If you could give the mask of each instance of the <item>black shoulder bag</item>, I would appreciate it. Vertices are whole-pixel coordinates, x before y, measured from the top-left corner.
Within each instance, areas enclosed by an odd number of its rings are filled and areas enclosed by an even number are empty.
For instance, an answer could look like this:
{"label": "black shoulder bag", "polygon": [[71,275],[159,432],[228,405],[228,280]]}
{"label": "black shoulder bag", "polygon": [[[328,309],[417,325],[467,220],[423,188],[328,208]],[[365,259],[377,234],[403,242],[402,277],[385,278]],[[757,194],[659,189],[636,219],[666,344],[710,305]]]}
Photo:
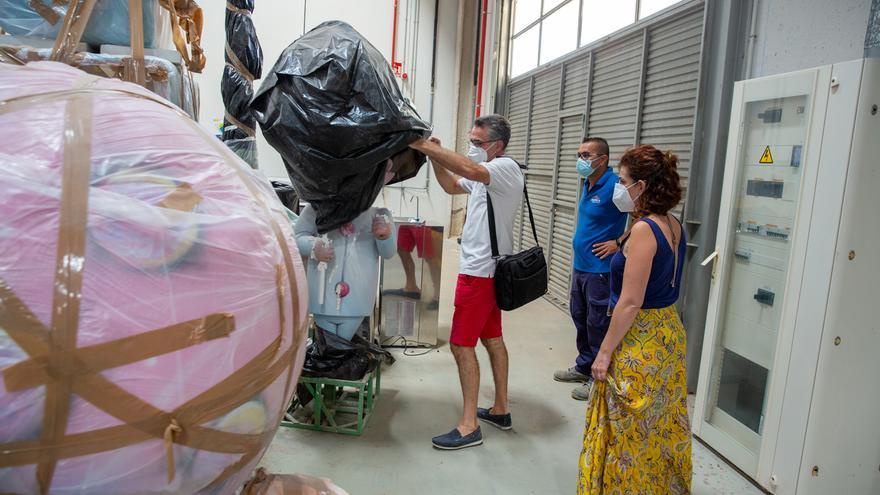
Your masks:
{"label": "black shoulder bag", "polygon": [[499,256],[494,211],[490,195],[487,187],[486,192],[492,254],[496,261],[495,278],[495,290],[498,307],[502,310],[509,311],[516,309],[543,296],[548,290],[548,270],[543,250],[539,245],[532,212],[528,196],[527,189],[524,184],[523,192],[528,208],[530,222],[536,246],[525,251],[507,256]]}

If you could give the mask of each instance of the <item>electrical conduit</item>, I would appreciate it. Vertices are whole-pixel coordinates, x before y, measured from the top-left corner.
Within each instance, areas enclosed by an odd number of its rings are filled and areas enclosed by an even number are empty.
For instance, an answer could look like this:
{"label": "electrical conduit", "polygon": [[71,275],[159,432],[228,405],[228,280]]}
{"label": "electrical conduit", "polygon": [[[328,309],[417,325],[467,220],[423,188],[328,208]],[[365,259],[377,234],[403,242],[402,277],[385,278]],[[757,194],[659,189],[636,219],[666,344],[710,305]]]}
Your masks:
{"label": "electrical conduit", "polygon": [[483,81],[486,37],[488,9],[489,0],[482,0],[481,19],[480,37],[479,60],[477,61],[478,67],[478,73],[476,95],[475,115],[478,119],[481,115],[482,105]]}

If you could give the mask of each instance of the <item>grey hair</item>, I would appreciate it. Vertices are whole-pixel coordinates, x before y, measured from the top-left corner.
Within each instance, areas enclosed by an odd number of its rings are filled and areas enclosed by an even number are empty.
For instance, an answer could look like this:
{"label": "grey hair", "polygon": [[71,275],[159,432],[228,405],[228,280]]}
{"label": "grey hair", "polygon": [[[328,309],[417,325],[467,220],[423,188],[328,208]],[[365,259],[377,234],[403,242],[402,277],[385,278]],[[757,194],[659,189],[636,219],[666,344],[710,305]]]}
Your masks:
{"label": "grey hair", "polygon": [[511,128],[507,119],[499,114],[494,114],[479,117],[474,122],[474,127],[487,128],[491,139],[496,140],[501,140],[506,148],[510,140],[511,134]]}

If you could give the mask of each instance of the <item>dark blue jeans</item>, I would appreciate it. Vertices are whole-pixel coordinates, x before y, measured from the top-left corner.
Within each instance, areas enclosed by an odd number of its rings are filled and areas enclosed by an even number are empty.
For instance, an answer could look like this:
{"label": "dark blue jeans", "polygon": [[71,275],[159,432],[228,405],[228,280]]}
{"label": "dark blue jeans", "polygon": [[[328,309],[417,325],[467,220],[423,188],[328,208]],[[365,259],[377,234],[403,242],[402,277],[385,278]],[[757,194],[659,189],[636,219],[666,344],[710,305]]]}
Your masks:
{"label": "dark blue jeans", "polygon": [[591,376],[591,367],[609,327],[611,317],[607,315],[610,291],[608,274],[587,273],[574,270],[570,298],[570,312],[577,331],[576,343],[578,351],[575,368],[584,375]]}

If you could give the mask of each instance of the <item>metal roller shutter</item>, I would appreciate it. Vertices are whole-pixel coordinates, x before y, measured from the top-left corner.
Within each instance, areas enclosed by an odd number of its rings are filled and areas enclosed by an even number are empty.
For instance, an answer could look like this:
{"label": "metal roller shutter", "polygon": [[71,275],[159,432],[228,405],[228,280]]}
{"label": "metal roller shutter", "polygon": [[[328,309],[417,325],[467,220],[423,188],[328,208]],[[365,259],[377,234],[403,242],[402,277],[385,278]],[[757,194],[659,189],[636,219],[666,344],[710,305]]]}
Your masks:
{"label": "metal roller shutter", "polygon": [[534,82],[530,128],[526,162],[529,170],[529,174],[552,176],[554,172],[556,145],[558,133],[558,121],[561,71],[558,69],[536,76]]}
{"label": "metal roller shutter", "polygon": [[522,250],[522,246],[523,220],[525,217],[525,210],[522,208],[525,206],[521,206],[520,210],[520,214],[515,217],[513,231],[513,246],[514,252],[518,252]]}
{"label": "metal roller shutter", "polygon": [[[637,143],[651,144],[678,155],[683,187],[687,188],[693,156],[694,126],[698,104],[704,23],[704,3],[696,0],[672,9],[668,13],[637,24],[610,37],[512,81],[508,85],[507,112],[513,131],[509,154],[524,158],[529,168],[527,180],[540,241],[547,253],[550,272],[549,299],[560,307],[567,308],[572,258],[571,243],[577,220],[577,204],[582,182],[577,176],[573,158],[583,136],[599,136],[609,140],[611,163],[615,166],[623,152]],[[515,225],[516,250],[520,250],[533,244],[524,211]]]}
{"label": "metal roller shutter", "polygon": [[[678,169],[686,196],[692,158],[693,137],[699,82],[703,24],[703,11],[697,11],[650,31],[643,105],[639,141],[652,144],[663,150],[671,151],[679,157]],[[675,213],[680,216],[685,199]]]}
{"label": "metal roller shutter", "polygon": [[[557,69],[537,75],[534,79],[526,163],[528,167],[527,176],[527,184],[540,244],[546,251],[550,244],[550,226],[548,221],[551,217],[553,184],[556,160],[556,145],[558,138],[558,121],[561,75],[561,69]],[[523,218],[522,247],[533,245],[527,218]]]}
{"label": "metal roller shutter", "polygon": [[559,140],[554,190],[554,206],[551,221],[552,229],[549,256],[549,298],[560,307],[567,308],[569,304],[569,299],[572,259],[572,240],[575,228],[576,212],[579,188],[581,183],[576,171],[574,156],[584,134],[584,116],[585,106],[589,92],[590,74],[590,55],[584,55],[564,64],[564,80],[562,84],[563,91],[559,119]]}
{"label": "metal roller shutter", "polygon": [[550,269],[548,291],[548,298],[558,306],[567,309],[569,305],[569,296],[572,265],[572,239],[576,208],[557,206],[554,210],[554,221],[557,225],[553,230],[553,246],[549,269]]}
{"label": "metal roller shutter", "polygon": [[624,151],[633,146],[636,132],[643,49],[643,33],[638,33],[595,52],[588,130],[588,135],[603,137],[608,141],[610,148],[610,161],[615,165]]}
{"label": "metal roller shutter", "polygon": [[[583,136],[583,113],[562,118],[558,160],[559,166],[557,178],[552,222],[553,226],[552,241],[549,263],[550,274],[549,287],[549,297],[560,307],[568,308],[572,260],[572,239],[574,235],[578,193],[581,182],[576,170],[574,157]],[[581,110],[586,96],[586,90],[581,95]]]}
{"label": "metal roller shutter", "polygon": [[[520,162],[525,161],[528,138],[529,114],[531,104],[531,79],[524,79],[510,86],[509,93],[507,115],[511,125],[511,139],[505,152]],[[522,215],[518,215],[515,220],[514,229],[514,250],[518,251],[521,245]]]}
{"label": "metal roller shutter", "polygon": [[523,80],[511,86],[507,115],[511,125],[511,138],[507,148],[507,153],[517,159],[522,160],[525,158],[526,148],[528,137],[527,133],[528,129],[530,102],[530,80]]}
{"label": "metal roller shutter", "polygon": [[581,181],[576,169],[576,154],[583,135],[583,116],[577,115],[562,119],[561,130],[561,142],[559,156],[560,164],[556,189],[556,202],[558,206],[576,207]]}
{"label": "metal roller shutter", "polygon": [[[550,242],[550,229],[549,220],[551,216],[552,206],[551,192],[552,190],[552,177],[541,175],[526,174],[526,179],[531,205],[535,220],[535,225],[538,236],[539,245],[547,249]],[[521,241],[521,250],[534,245],[533,235],[530,228],[527,210],[523,215],[523,223]]]}
{"label": "metal roller shutter", "polygon": [[589,85],[589,68],[590,64],[589,60],[589,56],[585,55],[565,64],[565,79],[563,89],[563,94],[562,113],[565,114],[572,112],[583,114]]}

